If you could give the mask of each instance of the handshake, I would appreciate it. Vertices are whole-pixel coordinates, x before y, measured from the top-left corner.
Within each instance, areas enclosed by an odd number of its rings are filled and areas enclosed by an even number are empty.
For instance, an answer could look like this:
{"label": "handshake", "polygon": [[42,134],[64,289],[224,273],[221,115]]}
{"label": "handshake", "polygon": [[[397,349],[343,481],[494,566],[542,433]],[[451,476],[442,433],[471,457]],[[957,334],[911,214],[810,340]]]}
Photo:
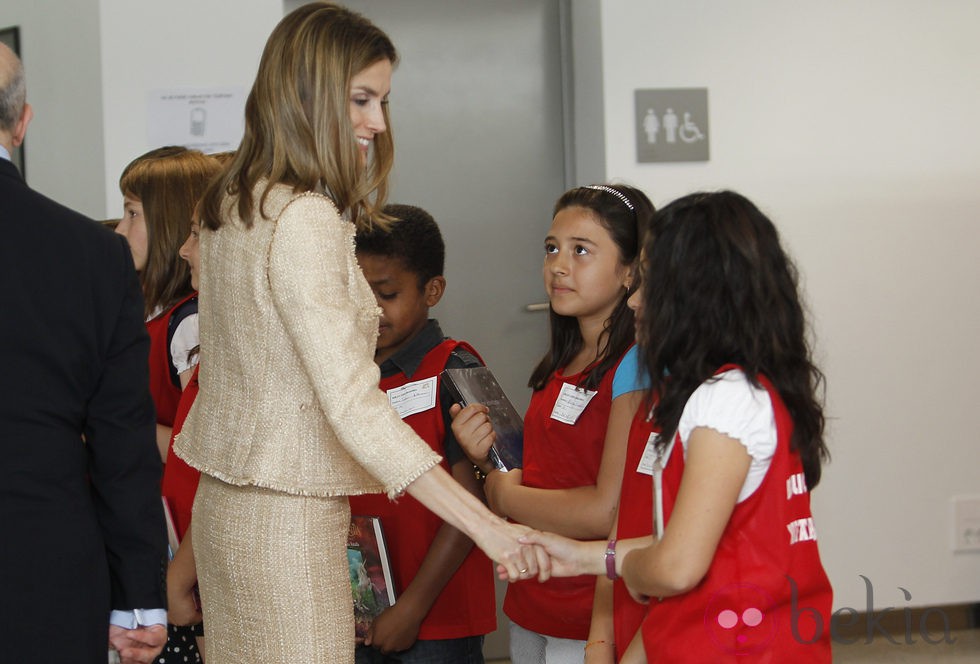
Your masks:
{"label": "handshake", "polygon": [[477,536],[475,543],[495,561],[498,577],[509,582],[537,578],[540,583],[552,577],[562,577],[601,573],[602,553],[597,549],[605,546],[605,542],[581,542],[553,534],[535,530],[520,524],[510,523],[498,518],[498,522],[486,529],[483,536]]}
{"label": "handshake", "polygon": [[[504,472],[495,472],[495,466],[489,459],[497,437],[487,406],[480,403],[472,403],[464,408],[457,404],[451,406],[452,430],[462,450],[484,477],[483,494],[493,515],[490,527],[477,530],[476,534],[469,533],[474,542],[497,564],[497,573],[501,580],[516,581],[537,577],[542,583],[553,576],[560,577],[597,573],[592,571],[594,546],[549,533],[538,531],[518,523],[508,522],[499,517],[509,515],[519,521],[520,516],[512,513],[503,502],[508,490],[522,485],[522,470],[514,469]],[[596,559],[602,564],[602,553]]]}
{"label": "handshake", "polygon": [[481,538],[475,543],[495,561],[499,578],[511,582],[537,577],[540,582],[548,580],[552,575],[552,561],[547,551],[541,546],[534,543],[534,537],[540,533],[520,524],[509,523],[501,519],[498,523],[493,524],[486,532],[486,540]]}

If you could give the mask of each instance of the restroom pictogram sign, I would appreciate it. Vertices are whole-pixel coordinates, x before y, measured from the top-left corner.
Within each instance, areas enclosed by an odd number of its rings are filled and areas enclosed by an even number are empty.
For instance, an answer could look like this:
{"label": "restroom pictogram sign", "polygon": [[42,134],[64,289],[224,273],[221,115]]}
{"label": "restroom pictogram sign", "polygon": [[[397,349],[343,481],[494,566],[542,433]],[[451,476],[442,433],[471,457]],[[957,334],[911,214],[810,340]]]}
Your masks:
{"label": "restroom pictogram sign", "polygon": [[637,159],[639,163],[709,161],[708,93],[706,88],[676,88],[672,89],[636,89],[635,94],[635,103]]}

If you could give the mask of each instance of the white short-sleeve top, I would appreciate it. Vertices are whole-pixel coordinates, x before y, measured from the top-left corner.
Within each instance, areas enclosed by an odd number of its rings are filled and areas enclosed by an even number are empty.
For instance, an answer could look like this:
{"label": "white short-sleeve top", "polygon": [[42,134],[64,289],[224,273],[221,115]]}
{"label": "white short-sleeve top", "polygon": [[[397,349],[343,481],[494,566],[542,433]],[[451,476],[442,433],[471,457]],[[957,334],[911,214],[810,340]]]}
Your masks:
{"label": "white short-sleeve top", "polygon": [[199,347],[200,341],[198,313],[193,313],[186,316],[178,325],[173,336],[170,347],[170,353],[177,373],[181,374],[197,365],[199,361],[199,353],[192,351]]}
{"label": "white short-sleeve top", "polygon": [[[196,366],[199,362],[199,353],[194,350],[200,346],[200,339],[198,313],[194,311],[181,319],[176,328],[172,337],[169,349],[173,365],[178,375]],[[159,305],[146,319],[147,323],[164,313],[165,308]]]}
{"label": "white short-sleeve top", "polygon": [[759,487],[769,467],[776,448],[777,434],[770,394],[764,389],[753,386],[741,370],[735,369],[724,372],[701,384],[686,403],[679,422],[678,430],[684,450],[685,458],[691,432],[697,427],[706,427],[737,440],[744,445],[752,459],[749,470],[738,497],[738,502],[744,501]]}

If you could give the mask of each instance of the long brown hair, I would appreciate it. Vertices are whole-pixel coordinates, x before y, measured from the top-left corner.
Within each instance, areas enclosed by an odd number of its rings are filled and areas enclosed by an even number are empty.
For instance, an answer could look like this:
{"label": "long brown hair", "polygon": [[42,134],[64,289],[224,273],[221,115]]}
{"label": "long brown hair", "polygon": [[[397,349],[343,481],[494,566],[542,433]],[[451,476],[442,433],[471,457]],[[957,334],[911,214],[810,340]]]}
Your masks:
{"label": "long brown hair", "polygon": [[[643,304],[639,337],[643,363],[651,378],[651,393],[661,396],[653,413],[661,432],[675,432],[685,404],[695,389],[725,364],[739,365],[753,385],[761,388],[760,375],[772,381],[793,419],[792,446],[800,455],[809,489],[819,483],[822,463],[830,458],[824,440],[823,375],[813,362],[805,310],[799,293],[797,268],[782,247],[777,229],[769,218],[745,197],[730,191],[692,194],[674,201],[655,214],[644,244],[645,256],[642,272]],[[657,445],[667,445],[670,437],[660,434]]]}
{"label": "long brown hair", "polygon": [[202,226],[216,231],[222,224],[222,198],[237,195],[237,214],[250,227],[256,213],[252,193],[261,178],[268,179],[258,201],[258,214],[266,217],[262,206],[270,190],[277,183],[289,185],[297,192],[324,188],[341,212],[346,212],[358,226],[368,225],[387,199],[387,180],[393,161],[393,148],[386,104],[383,113],[390,130],[375,136],[373,157],[365,172],[350,119],[349,102],[351,78],[381,60],[397,63],[397,54],[388,36],[361,15],[331,3],[313,2],[290,12],[273,30],[262,54],[256,79],[246,102],[244,137],[233,159],[205,195],[202,207]]}
{"label": "long brown hair", "polygon": [[198,151],[176,146],[169,146],[152,150],[136,158],[126,166],[120,179],[120,189],[123,195],[141,201],[147,232],[147,262],[140,274],[147,316],[161,307],[166,308],[192,292],[189,269],[186,262],[178,256],[178,250],[189,235],[192,215],[199,200],[221,166],[216,160]]}
{"label": "long brown hair", "polygon": [[[643,234],[654,212],[654,206],[641,190],[622,184],[578,187],[568,190],[559,198],[554,207],[553,217],[566,208],[576,206],[591,211],[600,225],[606,229],[619,250],[620,265],[632,267],[638,258]],[[624,289],[620,299],[607,321],[599,339],[598,355],[584,372],[579,387],[595,391],[607,372],[615,366],[634,340],[634,314],[627,304],[628,292]],[[543,389],[553,374],[567,365],[581,349],[584,342],[577,318],[556,313],[553,308],[549,308],[550,344],[547,352],[533,371],[528,384],[535,391]]]}

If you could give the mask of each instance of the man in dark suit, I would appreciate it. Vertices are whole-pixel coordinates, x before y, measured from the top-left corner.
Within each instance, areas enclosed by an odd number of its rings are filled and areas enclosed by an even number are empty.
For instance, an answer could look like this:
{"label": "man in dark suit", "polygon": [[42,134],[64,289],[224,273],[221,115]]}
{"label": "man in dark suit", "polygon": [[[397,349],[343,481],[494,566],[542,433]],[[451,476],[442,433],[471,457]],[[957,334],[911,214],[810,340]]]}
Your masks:
{"label": "man in dark suit", "polygon": [[23,68],[15,53],[0,43],[0,385],[0,662],[106,664],[108,637],[125,662],[151,662],[166,640],[165,594],[161,583],[167,542],[159,492],[161,465],[154,441],[155,416],[148,388],[148,339],[143,322],[143,302],[129,247],[121,236],[29,189],[10,159],[10,152],[22,142],[32,111],[25,102]]}

